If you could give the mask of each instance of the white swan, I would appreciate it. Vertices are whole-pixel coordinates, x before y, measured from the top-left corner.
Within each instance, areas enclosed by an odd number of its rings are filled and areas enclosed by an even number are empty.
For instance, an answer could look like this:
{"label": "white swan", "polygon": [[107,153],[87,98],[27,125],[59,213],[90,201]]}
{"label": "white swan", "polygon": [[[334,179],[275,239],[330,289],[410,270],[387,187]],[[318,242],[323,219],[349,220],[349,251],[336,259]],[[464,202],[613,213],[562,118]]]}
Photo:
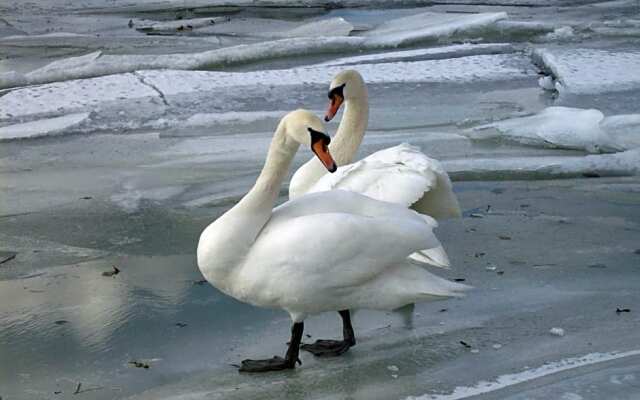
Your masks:
{"label": "white swan", "polygon": [[291,180],[289,194],[291,199],[307,193],[336,189],[354,191],[376,199],[409,206],[418,212],[438,219],[442,218],[459,217],[461,212],[448,175],[438,161],[424,155],[418,148],[404,144],[386,149],[373,154],[356,163],[349,165],[353,160],[361,143],[368,124],[369,109],[367,88],[361,75],[356,70],[345,70],[336,75],[330,85],[329,97],[330,101],[325,120],[331,120],[344,102],[345,108],[344,114],[334,138],[329,148],[338,165],[341,166],[336,174],[328,175],[317,160],[312,159],[297,170]]}
{"label": "white swan", "polygon": [[[329,137],[323,134],[323,123],[309,111],[299,110],[286,115],[279,124],[269,149],[264,167],[252,189],[232,208],[207,227],[202,233],[198,244],[197,257],[199,268],[208,281],[223,292],[237,299],[258,306],[285,309],[293,320],[291,341],[285,358],[277,357],[265,360],[243,360],[240,371],[257,372],[294,368],[298,357],[305,317],[310,314],[354,308],[393,309],[413,302],[457,295],[467,287],[435,276],[409,260],[408,256],[418,250],[440,245],[432,230],[437,225],[434,220],[398,205],[378,201],[356,193],[338,190],[311,194],[288,202],[272,210],[290,163],[300,144],[310,145],[329,172],[336,169],[328,149]],[[342,312],[345,322],[344,341],[327,341],[314,344],[316,351],[324,350],[329,354],[339,354],[347,350],[355,341],[347,312]]]}

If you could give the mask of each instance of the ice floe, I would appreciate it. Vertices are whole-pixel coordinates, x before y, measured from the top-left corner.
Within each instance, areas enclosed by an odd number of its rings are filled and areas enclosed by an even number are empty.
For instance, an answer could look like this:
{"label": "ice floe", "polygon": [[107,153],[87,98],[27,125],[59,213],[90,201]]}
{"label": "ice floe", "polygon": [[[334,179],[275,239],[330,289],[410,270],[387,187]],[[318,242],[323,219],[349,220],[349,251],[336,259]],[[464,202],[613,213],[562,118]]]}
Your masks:
{"label": "ice floe", "polygon": [[382,24],[364,35],[368,38],[366,43],[367,47],[396,47],[411,44],[419,41],[432,40],[462,32],[489,26],[500,20],[508,18],[505,12],[491,13],[469,14],[453,14],[428,12],[407,17],[395,19]]}
{"label": "ice floe", "polygon": [[[52,83],[39,86],[16,89],[0,97],[0,119],[12,119],[35,115],[56,113],[61,114],[82,110],[93,111],[103,106],[112,105],[126,111],[127,103],[115,104],[125,100],[155,102],[156,108],[163,109],[175,101],[188,102],[191,97],[199,98],[199,102],[216,100],[210,95],[217,90],[232,87],[239,91],[249,87],[258,90],[269,91],[278,86],[311,84],[326,85],[343,67],[313,66],[279,70],[267,70],[243,72],[193,71],[173,70],[151,70],[86,79]],[[518,54],[495,54],[463,57],[450,59],[407,62],[396,62],[360,65],[358,69],[369,83],[444,82],[464,82],[505,80],[533,76],[535,71],[523,69],[522,65],[527,65],[525,56]]]}
{"label": "ice floe", "polygon": [[349,65],[367,63],[373,63],[396,60],[408,61],[418,59],[422,60],[433,59],[439,59],[489,54],[501,54],[512,53],[517,51],[516,47],[509,43],[486,43],[480,44],[465,43],[459,44],[418,49],[369,54],[360,56],[345,57],[317,64],[316,66],[324,65],[329,66]]}
{"label": "ice floe", "polygon": [[556,86],[560,92],[568,92],[578,94],[591,94],[603,92],[628,90],[640,88],[640,52],[629,52],[588,49],[546,49],[542,48],[533,50],[532,56],[535,62],[548,72],[552,74],[557,81]]}
{"label": "ice floe", "polygon": [[[519,56],[507,54],[472,56],[440,60],[429,60],[410,62],[395,62],[359,65],[358,69],[368,83],[435,82],[466,82],[487,80],[488,81],[500,80],[530,76],[532,71],[523,71],[514,61],[519,59]],[[333,76],[342,70],[341,66],[333,67],[307,67],[279,70],[267,70],[235,73],[231,72],[202,71],[158,70],[141,71],[146,81],[150,82],[167,96],[194,91],[204,91],[224,87],[240,87],[250,85],[275,86],[309,84],[325,84],[331,80]]]}
{"label": "ice floe", "polygon": [[[195,53],[148,55],[102,55],[88,62],[77,62],[73,60],[67,61],[75,66],[61,70],[56,68],[52,69],[46,66],[24,75],[16,76],[0,75],[0,88],[37,84],[59,81],[94,77],[146,69],[172,69],[189,70],[213,66],[230,65],[249,62],[271,58],[353,50],[360,49],[364,39],[356,37],[322,37],[312,38],[290,38],[251,44],[245,44]],[[84,57],[81,61],[87,61]]]}
{"label": "ice floe", "polygon": [[126,99],[132,100],[146,98],[160,98],[158,92],[148,85],[144,84],[139,77],[132,73],[120,74],[122,75],[100,77],[69,82],[56,82],[45,85],[14,90],[0,97],[0,119],[11,119],[34,114],[54,115],[67,114],[79,110],[93,109],[111,103],[118,103],[122,107],[126,104],[120,103]]}
{"label": "ice floe", "polygon": [[640,149],[633,149],[622,152],[611,154],[602,154],[582,156],[554,156],[532,157],[502,158],[468,159],[447,160],[442,162],[443,166],[454,180],[480,180],[503,179],[547,179],[583,176],[628,176],[640,174]]}
{"label": "ice floe", "polygon": [[338,52],[359,51],[402,46],[425,40],[433,40],[490,26],[496,22],[507,17],[506,13],[452,14],[429,12],[389,21],[366,33],[366,36],[333,36],[346,34],[354,28],[350,23],[341,18],[335,18],[313,21],[286,31],[283,36],[301,36],[257,43],[244,44],[195,53],[167,54],[109,55],[92,53],[87,55],[59,61],[26,74],[0,75],[0,88],[4,88],[107,75],[146,69],[173,69],[190,70],[215,66],[230,65],[272,58]]}
{"label": "ice floe", "polygon": [[553,23],[544,21],[526,21],[503,19],[504,20],[497,21],[495,25],[496,30],[501,34],[506,35],[513,35],[528,36],[553,32],[557,27],[557,25]]}
{"label": "ice floe", "polygon": [[601,124],[602,129],[606,131],[616,142],[627,148],[633,148],[640,147],[640,114],[626,114],[624,115],[617,115],[605,117]]}
{"label": "ice floe", "polygon": [[0,140],[22,139],[49,136],[59,135],[69,131],[69,130],[85,121],[89,118],[89,113],[76,113],[57,117],[44,119],[18,124],[0,127]]}
{"label": "ice floe", "polygon": [[494,137],[502,137],[528,145],[583,150],[593,153],[621,151],[625,147],[611,137],[600,125],[604,118],[603,113],[595,109],[583,109],[564,107],[548,107],[539,113],[531,116],[509,119],[480,126],[473,128],[470,137],[477,139],[484,139]]}

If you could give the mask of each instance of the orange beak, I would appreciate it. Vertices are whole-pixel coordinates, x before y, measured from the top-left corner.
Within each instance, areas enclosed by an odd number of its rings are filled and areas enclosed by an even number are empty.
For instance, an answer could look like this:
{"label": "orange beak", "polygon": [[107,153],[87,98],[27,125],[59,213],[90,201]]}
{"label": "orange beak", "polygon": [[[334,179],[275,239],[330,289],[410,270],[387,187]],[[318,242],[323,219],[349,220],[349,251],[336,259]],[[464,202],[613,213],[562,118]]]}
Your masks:
{"label": "orange beak", "polygon": [[331,98],[324,118],[326,122],[330,121],[335,115],[338,111],[342,104],[344,100],[342,96],[336,94],[336,95],[332,96]]}
{"label": "orange beak", "polygon": [[330,172],[336,172],[337,167],[335,162],[332,157],[328,147],[329,141],[327,135],[327,139],[323,138],[319,138],[318,140],[314,140],[311,144],[311,149],[318,158],[324,167]]}

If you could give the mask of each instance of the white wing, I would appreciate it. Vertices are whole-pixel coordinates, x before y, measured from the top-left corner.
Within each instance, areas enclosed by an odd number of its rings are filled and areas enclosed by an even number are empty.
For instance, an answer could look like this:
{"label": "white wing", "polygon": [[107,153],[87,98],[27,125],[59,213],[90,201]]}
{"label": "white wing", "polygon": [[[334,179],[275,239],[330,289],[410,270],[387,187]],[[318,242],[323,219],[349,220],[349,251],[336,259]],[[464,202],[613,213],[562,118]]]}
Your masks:
{"label": "white wing", "polygon": [[310,312],[356,307],[391,309],[410,302],[434,296],[452,296],[465,288],[447,281],[410,264],[406,257],[421,249],[441,246],[432,231],[436,224],[434,220],[398,205],[377,201],[355,193],[340,191],[332,191],[308,195],[287,203],[277,209],[258,237],[239,272],[239,279],[245,286],[240,291],[246,293],[246,298],[260,304]]}
{"label": "white wing", "polygon": [[452,190],[450,179],[438,161],[430,158],[425,155],[416,147],[403,143],[403,144],[379,151],[355,163],[341,167],[333,174],[326,174],[314,185],[309,189],[308,193],[318,192],[339,189],[356,192],[378,200],[390,202],[412,208],[421,213],[437,218],[455,217],[461,215],[457,199]]}

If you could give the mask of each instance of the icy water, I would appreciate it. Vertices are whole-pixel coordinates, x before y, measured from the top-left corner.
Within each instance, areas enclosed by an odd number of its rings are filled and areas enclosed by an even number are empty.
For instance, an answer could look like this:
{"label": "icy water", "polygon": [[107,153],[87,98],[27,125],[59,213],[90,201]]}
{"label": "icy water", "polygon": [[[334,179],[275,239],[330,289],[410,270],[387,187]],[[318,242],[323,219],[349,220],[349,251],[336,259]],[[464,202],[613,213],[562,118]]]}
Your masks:
{"label": "icy water", "polygon": [[[0,2],[0,399],[423,399],[640,399],[640,61],[640,3],[624,0],[605,2],[534,0],[423,2],[348,1],[256,2],[58,0],[42,2]],[[344,68],[357,68],[368,82],[371,107],[370,123],[360,156],[406,141],[418,146],[448,169],[464,212],[464,218],[442,222],[436,233],[452,259],[452,271],[433,271],[476,287],[464,298],[417,305],[411,325],[394,313],[359,311],[353,316],[358,342],[344,357],[325,360],[303,354],[300,369],[257,376],[238,374],[234,364],[247,357],[268,357],[285,352],[291,322],[284,312],[250,307],[218,292],[204,281],[195,263],[195,248],[200,231],[239,199],[255,180],[277,121],[288,111],[301,106],[322,113],[331,76]],[[304,341],[340,336],[339,317],[330,313],[308,319]],[[295,160],[296,167],[312,155],[304,149]]]}

